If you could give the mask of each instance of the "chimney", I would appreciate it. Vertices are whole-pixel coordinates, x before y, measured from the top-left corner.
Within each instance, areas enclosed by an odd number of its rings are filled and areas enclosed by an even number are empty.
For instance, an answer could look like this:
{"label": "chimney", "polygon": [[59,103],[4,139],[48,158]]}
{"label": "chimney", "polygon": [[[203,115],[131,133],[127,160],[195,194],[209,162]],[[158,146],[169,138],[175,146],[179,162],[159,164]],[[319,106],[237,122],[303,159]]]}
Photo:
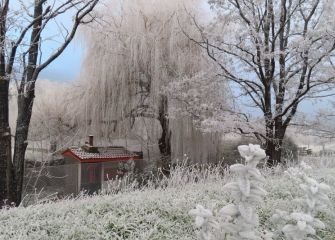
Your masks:
{"label": "chimney", "polygon": [[85,145],[82,146],[82,149],[87,152],[92,153],[99,153],[98,148],[96,147],[94,147],[94,137],[93,135],[89,135],[88,138],[89,139],[85,141]]}
{"label": "chimney", "polygon": [[89,135],[88,138],[89,138],[88,145],[92,147],[94,146],[94,136],[93,135]]}

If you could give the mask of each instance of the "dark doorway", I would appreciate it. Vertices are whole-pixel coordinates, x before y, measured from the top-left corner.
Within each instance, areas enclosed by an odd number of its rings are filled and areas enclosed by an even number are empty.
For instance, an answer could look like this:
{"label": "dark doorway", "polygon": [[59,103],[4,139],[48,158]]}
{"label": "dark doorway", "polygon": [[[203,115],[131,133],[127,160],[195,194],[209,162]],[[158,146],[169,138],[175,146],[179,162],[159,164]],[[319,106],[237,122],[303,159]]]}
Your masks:
{"label": "dark doorway", "polygon": [[87,193],[90,194],[97,193],[101,188],[101,163],[86,163],[81,165],[81,190],[83,190]]}

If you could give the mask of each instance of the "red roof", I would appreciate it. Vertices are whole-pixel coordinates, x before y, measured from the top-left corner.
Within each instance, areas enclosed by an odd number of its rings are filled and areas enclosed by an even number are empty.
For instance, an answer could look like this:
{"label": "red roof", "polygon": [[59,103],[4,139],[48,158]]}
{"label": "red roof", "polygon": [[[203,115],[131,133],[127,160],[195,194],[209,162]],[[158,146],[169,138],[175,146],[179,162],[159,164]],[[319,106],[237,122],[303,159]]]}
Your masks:
{"label": "red roof", "polygon": [[132,152],[129,151],[122,147],[98,147],[97,146],[96,151],[92,152],[86,150],[86,149],[78,147],[72,147],[62,153],[63,156],[70,157],[79,161],[82,163],[92,163],[105,162],[118,161],[133,160],[137,160],[141,159],[141,156]]}

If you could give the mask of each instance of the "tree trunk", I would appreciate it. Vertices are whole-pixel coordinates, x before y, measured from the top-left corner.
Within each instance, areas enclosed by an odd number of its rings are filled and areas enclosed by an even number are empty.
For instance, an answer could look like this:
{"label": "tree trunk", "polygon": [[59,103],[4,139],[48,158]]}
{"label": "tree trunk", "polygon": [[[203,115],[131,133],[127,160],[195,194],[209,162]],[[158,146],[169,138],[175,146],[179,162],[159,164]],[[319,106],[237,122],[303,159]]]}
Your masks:
{"label": "tree trunk", "polygon": [[19,96],[18,101],[18,112],[16,132],[15,136],[14,153],[13,160],[15,168],[15,180],[16,184],[15,193],[15,203],[18,207],[22,199],[22,194],[24,173],[24,169],[25,155],[28,144],[28,140],[29,126],[32,114],[32,110],[34,95],[29,94],[26,96]]}
{"label": "tree trunk", "polygon": [[167,96],[162,95],[160,99],[159,112],[159,119],[162,128],[162,132],[161,137],[159,140],[159,149],[161,154],[161,158],[162,170],[165,175],[169,175],[170,174],[171,162],[171,131],[169,126],[168,111],[168,100]]}
{"label": "tree trunk", "polygon": [[13,200],[10,191],[12,184],[12,172],[11,147],[11,132],[9,124],[9,97],[8,99],[9,82],[4,76],[0,81],[0,208],[5,204],[11,203]]}
{"label": "tree trunk", "polygon": [[281,160],[281,156],[282,150],[281,146],[277,146],[277,145],[274,141],[270,141],[267,143],[266,150],[266,154],[268,157],[267,165],[270,167],[277,165]]}
{"label": "tree trunk", "polygon": [[286,127],[277,122],[274,127],[274,134],[271,135],[274,137],[268,139],[266,143],[266,155],[268,156],[268,160],[267,164],[271,167],[276,165],[282,162],[281,155],[282,157],[282,151],[283,141],[286,131]]}
{"label": "tree trunk", "polygon": [[6,24],[9,2],[8,0],[6,1],[2,1],[0,8],[0,208],[4,205],[12,202],[10,191],[12,184],[11,178],[12,176],[11,146],[11,132],[9,124],[9,79],[6,73],[6,53],[5,49],[6,39],[6,30],[7,32]]}
{"label": "tree trunk", "polygon": [[57,140],[56,139],[52,139],[50,142],[49,153],[54,154],[57,150]]}
{"label": "tree trunk", "polygon": [[28,53],[28,64],[26,70],[25,77],[22,81],[19,90],[19,94],[17,102],[18,106],[18,113],[15,138],[13,162],[15,169],[15,174],[14,179],[16,184],[16,188],[12,190],[15,194],[15,204],[18,206],[21,202],[23,185],[24,169],[25,155],[28,143],[28,135],[30,122],[32,114],[32,111],[35,94],[35,84],[38,74],[36,71],[36,67],[38,58],[41,35],[42,18],[40,17],[43,13],[43,3],[46,1],[41,0],[35,1],[34,12],[34,19],[38,19],[34,23],[31,35],[30,46]]}

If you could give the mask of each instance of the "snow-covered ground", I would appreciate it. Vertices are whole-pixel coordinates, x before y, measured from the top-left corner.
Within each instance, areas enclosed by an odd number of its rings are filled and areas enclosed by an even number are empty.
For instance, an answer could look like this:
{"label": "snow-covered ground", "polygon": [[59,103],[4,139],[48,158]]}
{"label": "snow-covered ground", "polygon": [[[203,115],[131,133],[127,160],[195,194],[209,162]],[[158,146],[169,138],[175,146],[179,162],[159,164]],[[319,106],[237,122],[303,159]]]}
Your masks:
{"label": "snow-covered ground", "polygon": [[[49,203],[0,211],[0,239],[6,240],[11,239],[19,240],[74,239],[158,239],[197,239],[197,229],[194,224],[194,219],[188,213],[197,203],[209,207],[216,205],[223,206],[229,202],[229,196],[227,192],[223,191],[222,186],[234,176],[230,174],[222,175],[223,169],[219,168],[211,168],[203,170],[194,169],[190,172],[182,166],[173,172],[171,179],[163,179],[156,188],[150,186],[142,190],[126,189],[121,193],[110,195],[103,195],[60,201],[56,203]],[[300,194],[299,188],[283,174],[283,169],[277,168],[273,170],[265,169],[262,172],[267,179],[264,188],[269,192],[264,201],[258,206],[260,218],[261,227],[272,228],[269,218],[273,213],[274,209],[283,209],[288,211],[296,207],[292,200]],[[314,168],[311,175],[320,181],[324,181],[333,188],[329,194],[332,206],[335,207],[335,166],[334,161],[324,161],[322,166],[317,159],[313,159],[311,163]],[[331,213],[327,213],[320,216],[328,228],[317,234],[322,240],[335,240],[335,216]]]}

